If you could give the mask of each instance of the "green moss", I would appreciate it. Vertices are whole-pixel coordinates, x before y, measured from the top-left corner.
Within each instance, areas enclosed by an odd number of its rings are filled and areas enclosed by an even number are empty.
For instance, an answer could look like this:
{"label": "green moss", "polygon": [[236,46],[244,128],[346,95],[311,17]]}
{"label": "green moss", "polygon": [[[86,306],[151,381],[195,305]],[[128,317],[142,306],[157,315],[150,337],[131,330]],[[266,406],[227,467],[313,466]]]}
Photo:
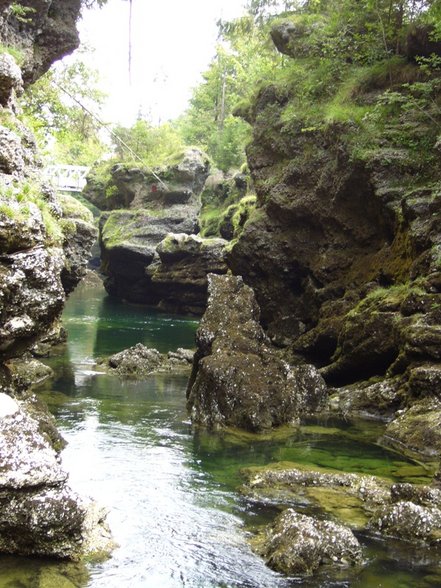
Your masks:
{"label": "green moss", "polygon": [[24,61],[25,57],[24,53],[20,50],[14,47],[1,44],[0,45],[0,54],[8,53],[9,54],[13,57],[18,65],[22,65]]}
{"label": "green moss", "polygon": [[58,195],[58,200],[62,208],[64,218],[77,219],[82,220],[86,222],[93,223],[94,221],[92,212],[78,200],[74,196],[62,195]]}

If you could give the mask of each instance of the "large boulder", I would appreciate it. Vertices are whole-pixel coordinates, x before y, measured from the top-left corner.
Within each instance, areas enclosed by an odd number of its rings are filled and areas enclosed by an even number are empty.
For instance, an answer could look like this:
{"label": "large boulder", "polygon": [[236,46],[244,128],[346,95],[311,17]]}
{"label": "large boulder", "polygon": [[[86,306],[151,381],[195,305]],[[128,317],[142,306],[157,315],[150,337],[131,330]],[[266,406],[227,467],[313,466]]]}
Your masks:
{"label": "large boulder", "polygon": [[323,380],[316,370],[310,365],[291,366],[280,357],[271,345],[259,323],[260,312],[252,290],[244,284],[241,277],[209,275],[209,303],[197,333],[197,351],[192,375],[188,389],[188,405],[193,423],[212,428],[223,426],[233,426],[253,431],[262,431],[278,425],[296,422],[301,414],[312,413],[325,403],[327,390]]}
{"label": "large boulder", "polygon": [[67,475],[62,468],[55,452],[40,433],[38,424],[17,401],[4,394],[0,394],[0,455],[2,466],[0,476],[0,552],[13,554],[45,556],[76,560],[86,556],[107,556],[114,547],[105,519],[105,513],[92,502],[81,499],[67,484]]}

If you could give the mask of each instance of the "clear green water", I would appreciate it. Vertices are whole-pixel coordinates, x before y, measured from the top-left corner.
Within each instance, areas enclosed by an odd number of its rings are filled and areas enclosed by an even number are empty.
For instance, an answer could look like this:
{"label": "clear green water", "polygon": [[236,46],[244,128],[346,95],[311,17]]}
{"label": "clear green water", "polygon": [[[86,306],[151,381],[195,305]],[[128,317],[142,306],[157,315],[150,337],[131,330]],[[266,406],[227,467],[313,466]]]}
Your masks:
{"label": "clear green water", "polygon": [[140,341],[163,350],[192,345],[196,324],[194,320],[168,317],[104,299],[101,287],[83,286],[72,295],[65,312],[65,323],[70,335],[67,355],[52,361],[58,376],[44,394],[69,445],[63,453],[64,466],[70,472],[72,485],[81,493],[92,496],[109,509],[109,521],[119,547],[110,560],[96,564],[67,564],[34,559],[0,557],[0,588],[145,587],[232,588],[287,587],[298,586],[312,587],[407,588],[441,586],[439,554],[412,549],[395,542],[376,541],[360,535],[368,562],[361,570],[338,573],[325,572],[313,578],[283,578],[269,570],[250,550],[247,543],[247,529],[271,519],[275,510],[253,504],[236,491],[241,480],[238,471],[243,467],[287,460],[344,470],[386,475],[397,480],[423,481],[426,472],[423,468],[373,444],[380,431],[378,425],[362,423],[308,423],[299,431],[286,431],[278,438],[259,440],[231,433],[213,434],[192,431],[185,409],[186,378],[182,376],[160,375],[142,382],[124,381],[96,372],[95,358],[121,349]]}

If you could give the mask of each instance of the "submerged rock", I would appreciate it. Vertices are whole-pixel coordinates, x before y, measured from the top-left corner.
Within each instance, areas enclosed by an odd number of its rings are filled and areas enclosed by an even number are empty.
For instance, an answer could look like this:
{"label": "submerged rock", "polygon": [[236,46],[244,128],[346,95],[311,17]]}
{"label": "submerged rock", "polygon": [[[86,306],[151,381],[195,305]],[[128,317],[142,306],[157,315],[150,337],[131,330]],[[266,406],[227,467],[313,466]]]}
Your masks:
{"label": "submerged rock", "polygon": [[270,568],[288,575],[298,574],[309,575],[323,565],[337,566],[348,566],[362,563],[362,552],[360,544],[350,529],[333,522],[319,520],[315,518],[298,513],[291,509],[287,509],[276,518],[253,543],[255,549],[265,560]]}
{"label": "submerged rock", "polygon": [[242,493],[255,501],[267,504],[294,506],[310,504],[342,523],[354,529],[364,529],[370,518],[377,509],[390,502],[390,481],[373,476],[342,472],[332,472],[309,468],[295,464],[275,463],[268,466],[244,469],[241,473],[247,481],[241,488]]}
{"label": "submerged rock", "polygon": [[125,377],[142,378],[154,373],[166,372],[185,369],[190,369],[193,359],[194,352],[190,350],[180,348],[176,351],[166,354],[162,354],[157,350],[153,348],[148,348],[139,342],[134,346],[113,355],[107,360],[107,364],[111,371]]}
{"label": "submerged rock", "polygon": [[62,468],[56,453],[39,431],[39,425],[27,412],[22,404],[0,393],[0,552],[14,554],[48,556],[76,560],[88,555],[108,555],[114,546],[105,518],[105,513],[92,502],[80,498],[67,484],[67,474]]}
{"label": "submerged rock", "polygon": [[279,356],[271,345],[259,323],[259,309],[252,290],[244,284],[241,277],[209,275],[209,302],[196,336],[198,349],[195,358],[195,362],[188,389],[188,405],[193,423],[212,428],[223,426],[233,426],[253,431],[261,431],[279,425],[297,421],[301,414],[312,413],[325,403],[327,391],[324,381],[313,366],[291,366]]}

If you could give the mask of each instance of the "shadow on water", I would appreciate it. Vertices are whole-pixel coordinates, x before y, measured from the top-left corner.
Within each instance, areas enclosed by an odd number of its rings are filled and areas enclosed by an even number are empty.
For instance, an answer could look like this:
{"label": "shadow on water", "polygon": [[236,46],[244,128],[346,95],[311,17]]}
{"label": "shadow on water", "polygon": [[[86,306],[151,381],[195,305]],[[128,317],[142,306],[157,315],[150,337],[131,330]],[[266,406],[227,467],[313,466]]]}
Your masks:
{"label": "shadow on water", "polygon": [[288,461],[327,468],[391,476],[396,480],[423,479],[425,472],[420,466],[374,444],[379,432],[378,425],[334,422],[308,422],[299,430],[286,428],[271,436],[260,437],[229,431],[217,434],[192,431],[185,408],[186,377],[160,374],[138,382],[96,373],[94,357],[116,351],[140,341],[163,350],[192,345],[196,323],[193,319],[171,318],[108,301],[97,287],[84,287],[71,296],[64,316],[69,335],[68,353],[53,364],[58,373],[52,385],[42,392],[69,444],[63,453],[63,464],[70,473],[71,484],[82,494],[91,495],[108,508],[110,524],[119,547],[108,561],[92,564],[70,564],[0,556],[0,588],[161,587],[216,588],[307,587],[402,588],[440,586],[441,578],[437,558],[408,551],[399,544],[380,542],[360,535],[368,562],[362,569],[326,571],[311,578],[283,578],[271,571],[251,552],[247,540],[249,530],[271,519],[278,510],[253,503],[236,493],[241,481],[239,468],[266,464],[276,461]]}

